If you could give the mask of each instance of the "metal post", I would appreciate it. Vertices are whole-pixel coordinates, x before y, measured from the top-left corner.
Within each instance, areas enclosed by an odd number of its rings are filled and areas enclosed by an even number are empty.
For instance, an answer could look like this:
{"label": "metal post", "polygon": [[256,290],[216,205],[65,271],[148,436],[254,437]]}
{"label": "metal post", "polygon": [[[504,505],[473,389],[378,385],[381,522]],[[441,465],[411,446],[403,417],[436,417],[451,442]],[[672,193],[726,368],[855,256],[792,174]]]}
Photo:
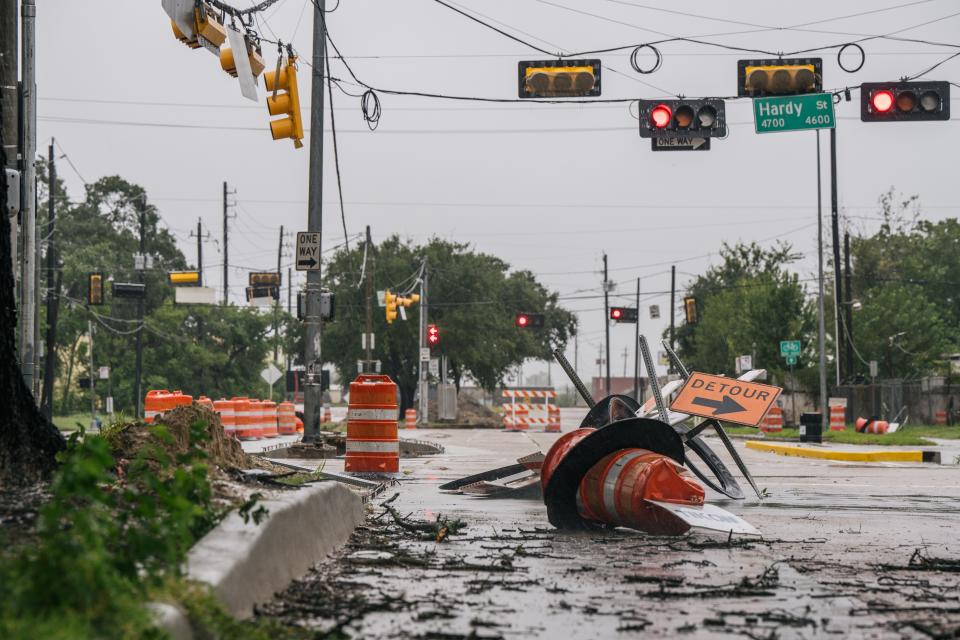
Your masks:
{"label": "metal post", "polygon": [[55,278],[57,267],[56,245],[54,241],[56,210],[55,202],[57,178],[53,138],[48,150],[49,165],[48,170],[48,220],[46,233],[47,241],[47,295],[46,299],[47,317],[46,351],[41,402],[41,407],[44,414],[49,420],[52,416],[53,391],[56,363],[56,328],[59,297],[59,289],[57,285],[61,280],[62,276]]}
{"label": "metal post", "polygon": [[89,356],[89,371],[90,393],[90,410],[91,414],[90,429],[93,430],[96,424],[96,402],[95,387],[94,364],[94,358],[93,354],[94,346],[94,332],[92,320],[88,320]]}
{"label": "metal post", "polygon": [[640,359],[639,349],[640,299],[640,278],[637,278],[636,298],[637,320],[635,327],[635,338],[634,342],[635,348],[634,379],[634,397],[638,402],[642,402],[643,400],[640,394],[640,369],[639,365]]}
{"label": "metal post", "polygon": [[[273,361],[278,364],[279,330],[280,290],[278,285],[277,296],[274,301],[273,319],[274,346],[273,351]],[[281,276],[281,267],[284,231],[283,225],[280,226],[277,260],[277,270],[278,280]]]}
{"label": "metal post", "polygon": [[606,356],[605,381],[605,395],[611,395],[610,354],[610,333],[609,310],[609,296],[608,263],[607,256],[604,252],[603,257],[604,272],[603,277],[604,303],[605,348]]}
{"label": "metal post", "polygon": [[[831,186],[831,214],[834,273],[835,348],[836,356],[836,383],[839,387],[843,375],[841,371],[841,354],[843,350],[844,337],[842,327],[841,311],[842,307],[841,303],[844,299],[841,275],[841,257],[838,212],[838,198],[836,144],[836,129],[832,128],[830,132]],[[849,371],[845,375],[849,375]]]}
{"label": "metal post", "polygon": [[228,231],[228,185],[225,180],[223,183],[222,202],[223,227],[222,231],[223,245],[223,305],[226,306],[229,302],[229,276]]}
{"label": "metal post", "polygon": [[[669,333],[670,349],[675,352],[675,301],[676,279],[676,269],[675,265],[671,265],[671,272],[670,306],[670,320]],[[668,373],[674,373],[674,367],[671,359],[668,370]]]}
{"label": "metal post", "polygon": [[34,286],[33,331],[34,359],[34,371],[32,392],[36,402],[40,401],[41,362],[42,350],[40,335],[40,320],[41,288],[42,276],[41,272],[42,258],[42,232],[39,214],[39,179],[34,172],[33,206],[35,223],[34,234],[34,275],[33,282]]}
{"label": "metal post", "polygon": [[[420,313],[420,352],[427,346],[428,300],[429,268],[427,259],[424,258],[421,286]],[[429,388],[427,376],[429,361],[425,362],[418,354],[419,366],[419,381],[418,394],[419,400],[418,423],[424,425],[429,422],[428,409],[428,398]]]}
{"label": "metal post", "polygon": [[23,235],[21,269],[20,346],[21,371],[27,387],[32,389],[35,370],[36,268],[36,216],[35,199],[36,111],[35,21],[36,11],[35,0],[21,0],[22,38],[21,60],[22,64],[22,104],[21,129],[22,133],[21,216],[21,231]]}
{"label": "metal post", "polygon": [[[19,124],[20,99],[19,92],[18,46],[19,30],[17,11],[18,4],[17,0],[0,0],[0,102],[2,106],[3,119],[0,123],[3,130],[2,138],[8,169],[19,171],[20,167]],[[16,218],[11,218],[10,232],[12,273],[17,273],[17,245],[18,227]],[[20,203],[16,202],[14,208],[18,209]]]}
{"label": "metal post", "polygon": [[[135,365],[135,388],[134,392],[135,418],[143,418],[142,368],[143,334],[146,290],[137,300],[137,316],[138,320],[136,336]],[[146,217],[146,195],[140,198],[139,220],[140,234],[139,243],[140,263],[138,271],[138,282],[145,283],[146,251],[145,233]]]}
{"label": "metal post", "polygon": [[368,263],[364,265],[365,277],[366,318],[365,327],[365,333],[366,337],[364,338],[366,367],[369,367],[372,359],[372,341],[371,336],[373,332],[372,307],[373,297],[373,271],[371,267],[370,261],[372,261],[372,249],[371,230],[369,224],[366,227],[366,235],[365,262]]}
{"label": "metal post", "polygon": [[818,253],[818,340],[819,362],[820,402],[822,430],[825,434],[829,428],[829,417],[827,407],[828,400],[827,393],[827,380],[825,342],[824,272],[823,241],[822,196],[820,137],[820,129],[816,130],[817,169],[817,205]]}
{"label": "metal post", "polygon": [[847,379],[853,379],[855,370],[853,344],[853,300],[852,277],[850,247],[850,236],[848,232],[844,232],[845,274],[845,286],[844,288],[846,297],[844,309],[846,319],[844,337],[846,375]]}
{"label": "metal post", "polygon": [[[318,234],[322,242],[324,88],[325,32],[324,13],[326,0],[315,0],[311,74],[311,123],[309,167],[308,212],[307,230]],[[305,303],[305,345],[304,362],[305,366],[304,403],[304,442],[314,442],[320,438],[320,416],[322,409],[322,396],[321,379],[323,362],[321,351],[322,321],[320,315],[321,277],[321,264],[307,272]]]}

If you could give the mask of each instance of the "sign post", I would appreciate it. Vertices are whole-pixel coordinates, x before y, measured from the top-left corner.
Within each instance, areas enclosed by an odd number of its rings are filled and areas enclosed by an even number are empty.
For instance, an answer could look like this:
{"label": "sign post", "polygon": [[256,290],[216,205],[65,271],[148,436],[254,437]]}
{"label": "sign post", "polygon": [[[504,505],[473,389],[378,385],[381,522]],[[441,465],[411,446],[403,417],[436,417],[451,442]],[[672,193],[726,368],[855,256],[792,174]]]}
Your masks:
{"label": "sign post", "polygon": [[270,400],[273,400],[273,384],[283,376],[282,372],[271,362],[260,374],[262,379],[269,385],[270,396]]}
{"label": "sign post", "polygon": [[827,93],[784,96],[772,96],[753,99],[753,106],[756,133],[784,132],[817,129],[835,129],[836,122],[832,95]]}

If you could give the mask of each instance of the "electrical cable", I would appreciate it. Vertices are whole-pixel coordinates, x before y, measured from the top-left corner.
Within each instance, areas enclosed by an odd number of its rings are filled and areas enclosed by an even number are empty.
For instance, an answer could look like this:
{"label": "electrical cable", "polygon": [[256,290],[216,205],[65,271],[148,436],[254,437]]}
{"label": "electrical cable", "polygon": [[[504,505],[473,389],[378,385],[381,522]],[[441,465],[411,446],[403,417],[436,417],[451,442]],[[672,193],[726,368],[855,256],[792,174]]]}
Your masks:
{"label": "electrical cable", "polygon": [[[332,136],[337,184],[341,217],[345,243],[344,243],[349,252],[349,241],[346,222],[345,215],[339,158],[335,121],[332,86],[330,78],[329,63],[329,58],[325,58],[326,73],[327,79],[327,90],[330,109],[331,132]],[[326,28],[324,23],[324,31],[326,34]],[[324,21],[321,13],[321,20],[325,23]]]}
{"label": "electrical cable", "polygon": [[905,78],[905,82],[919,78],[923,76],[960,55],[960,51],[951,55],[938,62],[925,70]]}

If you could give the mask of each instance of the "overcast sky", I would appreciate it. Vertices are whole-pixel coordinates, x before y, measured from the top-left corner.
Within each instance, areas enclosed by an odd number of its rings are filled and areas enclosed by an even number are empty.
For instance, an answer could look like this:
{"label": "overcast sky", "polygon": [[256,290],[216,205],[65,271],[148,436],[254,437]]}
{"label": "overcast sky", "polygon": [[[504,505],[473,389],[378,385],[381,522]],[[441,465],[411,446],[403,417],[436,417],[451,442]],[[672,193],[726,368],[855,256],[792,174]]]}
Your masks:
{"label": "overcast sky", "polygon": [[[605,250],[617,289],[613,304],[632,304],[637,276],[642,278],[642,331],[655,341],[669,322],[669,264],[676,263],[680,287],[715,262],[721,242],[787,240],[805,257],[798,267],[804,279],[816,274],[816,145],[814,132],[755,134],[749,100],[727,102],[730,135],[707,152],[652,153],[626,104],[545,105],[462,102],[380,94],[382,116],[376,132],[366,128],[357,98],[334,92],[347,231],[358,235],[369,223],[377,241],[395,232],[421,242],[433,235],[465,242],[537,274],[580,317],[579,368],[584,376],[595,372],[604,326],[600,268]],[[280,224],[289,233],[306,229],[308,151],[270,138],[264,104],[247,101],[210,52],[190,49],[175,40],[159,0],[48,0],[37,3],[38,147],[43,156],[53,135],[74,165],[59,167],[73,198],[82,197],[82,183],[115,173],[144,186],[189,260],[196,260],[195,240],[189,237],[199,217],[212,236],[203,249],[207,282],[221,288],[222,181],[237,192],[230,236],[231,298],[240,303],[249,270],[275,269]],[[838,44],[870,35],[888,34],[940,44],[875,39],[862,43],[867,57],[860,72],[849,75],[838,67],[835,48],[822,53],[825,87],[832,89],[913,75],[959,51],[960,1],[945,0],[899,3],[864,1],[641,3],[637,0],[458,0],[455,5],[549,51],[582,51],[687,36],[725,45],[784,52]],[[517,61],[545,57],[430,0],[344,0],[327,18],[331,36],[360,79],[378,88],[515,99]],[[837,105],[839,196],[845,223],[856,229],[875,229],[878,195],[890,188],[920,196],[925,219],[955,217],[960,198],[955,176],[960,130],[953,122],[861,124],[856,92],[852,102]],[[686,42],[660,44],[664,64],[655,74],[641,75],[630,69],[628,50],[603,55],[603,98],[650,98],[675,94],[709,96],[736,94],[736,59],[753,55]],[[313,13],[308,0],[282,0],[261,15],[258,28],[265,37],[290,42],[309,61]],[[343,243],[330,138],[326,133],[324,246]],[[623,349],[633,344],[632,325],[612,328],[613,374],[623,374]],[[960,82],[959,57],[931,72],[927,78]],[[309,67],[302,65],[299,74],[304,120],[309,123]],[[823,134],[825,218],[829,221],[828,136]],[[276,47],[264,44],[268,69],[276,63]],[[334,77],[349,77],[338,60],[330,60]],[[661,320],[649,319],[648,305],[660,304]],[[288,248],[283,270],[293,262]],[[855,52],[843,60],[855,66]]]}

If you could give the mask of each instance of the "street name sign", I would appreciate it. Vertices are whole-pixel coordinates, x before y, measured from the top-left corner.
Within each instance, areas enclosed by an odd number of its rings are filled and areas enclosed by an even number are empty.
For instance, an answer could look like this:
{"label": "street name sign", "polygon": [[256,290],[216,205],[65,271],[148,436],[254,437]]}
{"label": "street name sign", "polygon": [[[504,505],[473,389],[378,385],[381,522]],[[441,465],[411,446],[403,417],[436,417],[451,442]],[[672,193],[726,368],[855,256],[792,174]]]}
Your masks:
{"label": "street name sign", "polygon": [[780,341],[780,353],[782,357],[797,356],[801,353],[801,342],[798,340],[791,340],[787,341]]}
{"label": "street name sign", "polygon": [[756,133],[763,133],[835,128],[834,106],[831,93],[801,95],[761,97],[753,100]]}
{"label": "street name sign", "polygon": [[318,232],[298,232],[296,246],[296,269],[300,271],[320,270],[320,240],[321,234]]}
{"label": "street name sign", "polygon": [[781,392],[781,388],[770,385],[732,379],[721,376],[693,372],[679,392],[669,408],[675,412],[717,419],[752,426],[758,425]]}
{"label": "street name sign", "polygon": [[652,138],[651,143],[652,151],[710,151],[710,138],[706,137],[680,137],[678,138]]}
{"label": "street name sign", "polygon": [[796,355],[789,355],[787,356],[786,357],[786,364],[790,366],[793,366],[797,364],[798,360],[798,359]]}

